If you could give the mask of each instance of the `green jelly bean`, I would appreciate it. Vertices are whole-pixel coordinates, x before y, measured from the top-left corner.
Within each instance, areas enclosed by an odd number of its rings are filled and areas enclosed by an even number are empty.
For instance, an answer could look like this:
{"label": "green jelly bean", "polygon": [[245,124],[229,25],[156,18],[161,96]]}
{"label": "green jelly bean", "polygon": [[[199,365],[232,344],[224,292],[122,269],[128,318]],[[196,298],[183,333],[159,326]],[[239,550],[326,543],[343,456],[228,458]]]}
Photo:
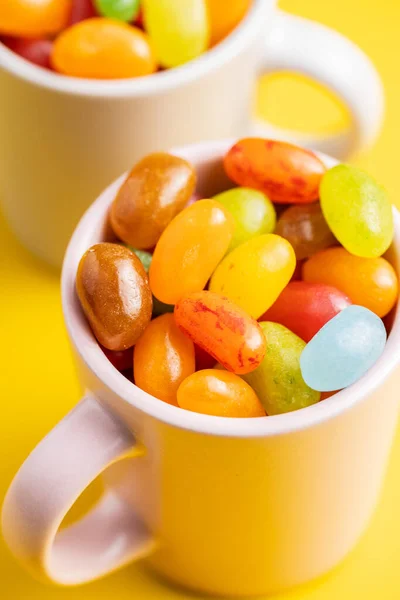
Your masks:
{"label": "green jelly bean", "polygon": [[140,5],[140,0],[95,0],[96,7],[99,14],[104,17],[117,19],[126,22],[130,22],[134,20],[138,14]]}
{"label": "green jelly bean", "polygon": [[320,201],[323,214],[328,225],[335,236],[348,252],[354,255],[367,258],[379,257],[387,250],[393,240],[394,228],[391,204],[384,189],[375,182],[373,178],[361,170],[353,166],[342,164],[334,167],[325,173],[322,179],[320,187]]}
{"label": "green jelly bean", "polygon": [[250,239],[261,234],[270,233],[274,231],[276,223],[276,213],[273,205],[266,195],[259,191],[250,188],[242,187],[237,187],[216,195],[212,198],[224,205],[227,210],[231,213],[235,221],[235,231],[228,251],[230,251]]}
{"label": "green jelly bean", "polygon": [[[159,316],[167,312],[172,313],[174,310],[174,305],[165,304],[153,296],[153,316]],[[152,254],[146,251],[140,250],[127,245],[128,248],[137,255],[146,271],[148,273],[152,259]]]}
{"label": "green jelly bean", "polygon": [[320,399],[320,393],[311,389],[305,382],[302,376],[300,366],[300,357],[305,346],[305,342],[285,327],[279,324],[271,322],[261,322],[260,324],[266,339],[266,354],[260,366],[252,372],[242,376],[247,383],[253,388],[263,405],[268,415],[275,415],[294,411],[317,403]]}

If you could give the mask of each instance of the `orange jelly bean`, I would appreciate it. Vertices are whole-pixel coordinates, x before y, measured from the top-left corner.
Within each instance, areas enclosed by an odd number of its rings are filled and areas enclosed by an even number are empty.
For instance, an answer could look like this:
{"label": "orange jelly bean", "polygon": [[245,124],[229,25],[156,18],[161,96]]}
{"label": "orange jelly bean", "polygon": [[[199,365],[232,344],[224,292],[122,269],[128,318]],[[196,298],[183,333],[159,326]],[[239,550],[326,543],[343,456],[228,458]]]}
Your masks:
{"label": "orange jelly bean", "polygon": [[182,158],[166,153],[154,153],[147,156],[135,165],[122,185],[111,207],[110,219],[113,230],[120,239],[136,248],[141,249],[151,248],[155,246],[163,231],[175,215],[183,209],[191,197],[196,183],[196,176],[193,166]]}
{"label": "orange jelly bean", "polygon": [[234,219],[227,209],[217,201],[209,200],[200,200],[186,208],[173,219],[164,231],[157,244],[154,252],[149,274],[151,289],[156,298],[167,304],[174,304],[183,296],[203,289],[214,270],[225,254],[230,244],[234,230]]}
{"label": "orange jelly bean", "polygon": [[264,409],[253,389],[240,377],[227,371],[210,369],[196,372],[183,381],[178,390],[178,405],[182,408],[194,412],[216,416],[239,418],[256,417],[266,416]]}
{"label": "orange jelly bean", "polygon": [[227,174],[235,183],[262,191],[275,203],[308,203],[317,200],[319,195],[319,185],[322,177],[326,170],[325,166],[313,152],[285,142],[256,138],[245,138],[234,144],[224,157],[224,167]]}
{"label": "orange jelly bean", "polygon": [[195,357],[194,344],[177,326],[173,314],[167,313],[151,321],[135,345],[134,354],[134,373],[135,383],[138,387],[159,399],[177,406],[176,397],[178,388],[184,379],[195,372]]}
{"label": "orange jelly bean", "polygon": [[71,0],[1,0],[0,7],[0,33],[13,36],[22,37],[39,37],[57,33],[63,29],[67,24],[71,10]]}
{"label": "orange jelly bean", "polygon": [[265,355],[265,339],[259,324],[242,309],[228,299],[219,294],[208,291],[201,291],[185,296],[176,304],[174,313],[176,321],[181,330],[197,344],[212,356],[224,367],[229,371],[239,374],[249,373],[257,368]]}
{"label": "orange jelly bean", "polygon": [[214,45],[226,37],[240,22],[246,13],[251,3],[251,0],[230,0],[228,9],[227,4],[219,0],[206,0],[206,4],[210,26],[211,45]]}
{"label": "orange jelly bean", "polygon": [[98,341],[106,348],[110,350],[124,350],[134,345],[150,321],[152,312],[152,297],[146,273],[139,258],[127,248],[119,244],[105,243],[100,243],[91,247],[83,256],[79,264],[76,281],[77,293],[84,312]]}
{"label": "orange jelly bean", "polygon": [[375,313],[380,317],[384,317],[393,307],[398,295],[398,280],[394,269],[390,263],[382,257],[374,258],[366,258],[353,255],[341,247],[334,247],[318,252],[303,264],[303,278],[305,282],[321,283],[332,285],[347,295],[354,304],[366,307]]}
{"label": "orange jelly bean", "polygon": [[112,79],[136,77],[150,74],[156,71],[156,59],[147,34],[137,28],[116,20],[104,18],[92,18],[81,21],[65,30],[55,41],[52,56],[52,65],[55,70],[66,75],[85,78],[106,79]]}

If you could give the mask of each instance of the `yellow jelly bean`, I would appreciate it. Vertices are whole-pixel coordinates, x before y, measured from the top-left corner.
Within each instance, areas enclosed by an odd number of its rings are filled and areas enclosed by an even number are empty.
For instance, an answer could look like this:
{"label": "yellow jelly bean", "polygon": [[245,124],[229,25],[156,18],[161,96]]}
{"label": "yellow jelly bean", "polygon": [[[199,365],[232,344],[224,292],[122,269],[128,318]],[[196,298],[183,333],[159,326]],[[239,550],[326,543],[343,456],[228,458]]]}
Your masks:
{"label": "yellow jelly bean", "polygon": [[229,298],[253,317],[258,319],[275,301],[292,277],[296,264],[296,259],[294,251],[290,243],[282,237],[272,234],[265,234],[249,240],[229,253],[218,266],[211,278],[209,289]]}
{"label": "yellow jelly bean", "polygon": [[209,36],[209,29],[206,8],[204,0],[142,0],[145,27],[153,42],[160,64],[165,67],[174,67],[185,63],[197,57],[207,49]]}
{"label": "yellow jelly bean", "polygon": [[66,26],[71,10],[71,0],[1,0],[0,5],[0,33],[13,36],[24,37],[38,37],[57,33]]}
{"label": "yellow jelly bean", "polygon": [[139,29],[117,20],[102,18],[93,18],[84,20],[65,30],[55,41],[51,61],[55,70],[66,75],[77,77],[103,79],[112,79],[136,77],[151,74],[156,70],[155,57],[147,35]]}

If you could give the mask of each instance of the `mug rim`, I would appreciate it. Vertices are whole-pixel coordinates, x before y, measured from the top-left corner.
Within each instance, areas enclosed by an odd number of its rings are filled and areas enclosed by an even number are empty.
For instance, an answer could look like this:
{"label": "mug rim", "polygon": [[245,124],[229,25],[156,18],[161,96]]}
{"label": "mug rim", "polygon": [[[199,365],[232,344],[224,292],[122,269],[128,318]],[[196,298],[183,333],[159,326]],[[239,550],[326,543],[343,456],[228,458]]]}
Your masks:
{"label": "mug rim", "polygon": [[[138,97],[149,96],[168,91],[196,80],[220,67],[240,54],[247,45],[254,37],[253,27],[264,28],[262,16],[265,10],[265,0],[253,0],[252,4],[244,17],[237,27],[222,41],[195,59],[183,65],[145,76],[134,78],[107,80],[88,79],[66,76],[43,69],[33,64],[19,56],[0,42],[0,67],[22,79],[28,81],[33,85],[53,91],[77,96],[106,98],[123,97]],[[276,0],[269,0],[270,4],[275,4]]]}
{"label": "mug rim", "polygon": [[[137,387],[116,369],[102,351],[80,307],[75,288],[75,275],[80,258],[90,246],[100,241],[108,226],[107,218],[110,204],[128,173],[124,173],[104,190],[88,209],[78,223],[70,240],[64,259],[61,280],[63,313],[69,336],[82,361],[107,388],[128,404],[156,419],[175,427],[200,433],[228,437],[264,437],[280,435],[302,430],[322,423],[347,411],[378,388],[395,367],[400,358],[400,297],[397,301],[392,327],[383,354],[361,379],[332,396],[311,406],[287,413],[257,418],[227,418],[196,413],[165,403]],[[171,153],[184,157],[195,165],[205,159],[220,159],[235,141],[233,139],[198,143],[171,149]],[[393,206],[395,231],[392,247],[394,251],[398,270],[400,262],[400,212]],[[319,152],[315,152],[328,167],[340,163],[336,159]]]}

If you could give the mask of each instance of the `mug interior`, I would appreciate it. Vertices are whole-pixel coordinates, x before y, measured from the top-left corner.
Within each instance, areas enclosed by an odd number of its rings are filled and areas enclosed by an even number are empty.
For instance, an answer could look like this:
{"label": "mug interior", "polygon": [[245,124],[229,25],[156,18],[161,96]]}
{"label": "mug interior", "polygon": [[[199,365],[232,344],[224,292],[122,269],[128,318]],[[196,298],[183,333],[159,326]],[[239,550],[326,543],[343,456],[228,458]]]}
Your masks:
{"label": "mug interior", "polygon": [[[218,417],[194,413],[168,404],[157,399],[135,386],[116,370],[100,348],[81,309],[75,290],[75,277],[79,262],[85,251],[95,243],[116,240],[108,224],[109,207],[126,176],[126,173],[111,184],[90,207],[80,221],[70,241],[64,260],[62,275],[62,299],[64,315],[69,334],[80,357],[102,382],[124,400],[147,414],[175,426],[209,434],[236,437],[250,437],[282,434],[314,425],[347,410],[375,390],[395,367],[400,357],[400,333],[399,300],[392,314],[392,326],[383,354],[371,369],[356,383],[315,405],[285,414],[248,419]],[[173,154],[184,157],[195,166],[198,179],[197,192],[203,197],[208,197],[233,186],[223,171],[222,159],[234,140],[224,140],[216,142],[205,142],[171,150]],[[400,213],[394,208],[395,235],[388,256],[396,271],[400,271]],[[339,162],[329,156],[318,153],[328,168]]]}
{"label": "mug interior", "polygon": [[276,0],[253,0],[250,8],[238,26],[223,40],[197,58],[181,66],[145,76],[135,78],[115,80],[96,80],[64,76],[36,66],[16,54],[0,42],[0,68],[5,70],[35,85],[59,92],[81,96],[98,97],[122,97],[129,96],[136,97],[153,95],[188,83],[199,78],[231,61],[245,49],[258,34],[265,35],[266,27],[266,16],[276,3]]}

